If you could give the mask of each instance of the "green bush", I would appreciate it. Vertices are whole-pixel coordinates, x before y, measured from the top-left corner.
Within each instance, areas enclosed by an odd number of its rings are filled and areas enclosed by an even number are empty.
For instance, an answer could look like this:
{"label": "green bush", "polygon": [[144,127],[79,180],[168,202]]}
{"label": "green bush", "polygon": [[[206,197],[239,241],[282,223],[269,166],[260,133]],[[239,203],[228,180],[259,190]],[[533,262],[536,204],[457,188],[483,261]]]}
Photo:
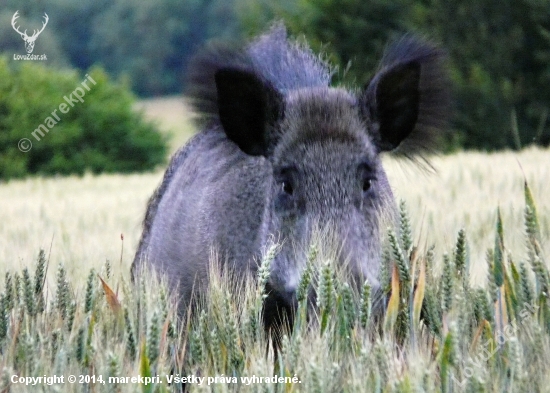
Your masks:
{"label": "green bush", "polygon": [[132,110],[133,97],[126,86],[121,83],[113,83],[101,69],[95,67],[83,76],[73,71],[57,70],[32,62],[11,65],[6,58],[0,58],[0,179],[16,178],[31,174],[49,175],[74,173],[81,174],[88,170],[95,173],[108,172],[127,172],[148,170],[163,162],[166,155],[166,142],[151,123],[146,122],[141,115]]}

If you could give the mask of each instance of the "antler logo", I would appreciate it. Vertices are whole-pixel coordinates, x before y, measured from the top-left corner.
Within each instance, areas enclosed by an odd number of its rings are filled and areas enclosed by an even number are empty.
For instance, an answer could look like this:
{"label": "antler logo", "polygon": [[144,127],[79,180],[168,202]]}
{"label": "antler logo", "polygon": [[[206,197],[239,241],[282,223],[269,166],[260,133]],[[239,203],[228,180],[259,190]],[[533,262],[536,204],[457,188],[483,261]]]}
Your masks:
{"label": "antler logo", "polygon": [[14,30],[19,33],[25,42],[25,47],[28,54],[32,53],[34,48],[35,42],[40,33],[43,31],[47,24],[49,19],[47,14],[45,12],[43,26],[39,31],[35,30],[33,31],[33,35],[29,37],[26,33],[27,29],[23,32],[20,31],[18,26],[16,26],[16,19],[19,18],[18,11],[13,15],[11,23]]}

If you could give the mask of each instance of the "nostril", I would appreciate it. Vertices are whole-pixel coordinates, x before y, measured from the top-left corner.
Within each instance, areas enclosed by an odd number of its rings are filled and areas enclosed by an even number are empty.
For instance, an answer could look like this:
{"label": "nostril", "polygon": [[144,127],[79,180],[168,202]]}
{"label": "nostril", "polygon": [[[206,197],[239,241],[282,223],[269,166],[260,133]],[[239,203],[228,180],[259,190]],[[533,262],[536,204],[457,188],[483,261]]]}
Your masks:
{"label": "nostril", "polygon": [[284,323],[291,327],[298,304],[295,289],[289,290],[283,289],[275,290],[268,281],[266,285],[266,297],[264,301],[263,314],[264,323],[267,329],[273,326],[280,326]]}
{"label": "nostril", "polygon": [[288,307],[292,309],[296,309],[298,305],[296,290],[292,289],[293,290],[289,290],[285,291],[284,296],[284,300],[287,306]]}

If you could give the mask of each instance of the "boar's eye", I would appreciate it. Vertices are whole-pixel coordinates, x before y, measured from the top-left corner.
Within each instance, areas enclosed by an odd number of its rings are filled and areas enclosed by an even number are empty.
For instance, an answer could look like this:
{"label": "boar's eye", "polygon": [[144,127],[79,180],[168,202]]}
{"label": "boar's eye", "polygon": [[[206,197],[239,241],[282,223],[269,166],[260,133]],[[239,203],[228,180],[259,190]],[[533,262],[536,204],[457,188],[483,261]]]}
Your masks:
{"label": "boar's eye", "polygon": [[365,163],[359,165],[359,177],[360,183],[363,193],[367,193],[371,188],[372,187],[373,183],[376,179],[374,175],[373,170],[371,166]]}
{"label": "boar's eye", "polygon": [[283,180],[281,183],[281,187],[283,192],[288,195],[292,195],[293,193],[293,188],[291,182],[287,179],[288,180]]}
{"label": "boar's eye", "polygon": [[295,172],[295,167],[284,167],[279,169],[274,172],[275,179],[281,195],[287,197],[293,196],[295,189],[295,184],[294,180]]}
{"label": "boar's eye", "polygon": [[362,191],[365,192],[367,192],[371,187],[372,183],[372,179],[368,178],[364,178],[366,179],[363,179],[362,187]]}
{"label": "boar's eye", "polygon": [[296,169],[293,167],[284,167],[274,169],[274,190],[276,194],[274,200],[274,206],[275,210],[284,215],[292,214],[296,213],[297,204],[298,202],[297,198],[298,192],[296,177]]}

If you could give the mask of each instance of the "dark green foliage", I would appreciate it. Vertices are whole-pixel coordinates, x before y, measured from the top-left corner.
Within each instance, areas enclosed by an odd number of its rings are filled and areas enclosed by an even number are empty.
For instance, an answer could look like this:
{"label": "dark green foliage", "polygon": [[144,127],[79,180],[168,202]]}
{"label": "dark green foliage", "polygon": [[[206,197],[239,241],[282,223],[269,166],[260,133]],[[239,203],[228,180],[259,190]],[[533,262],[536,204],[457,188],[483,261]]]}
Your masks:
{"label": "dark green foliage", "polygon": [[543,88],[550,83],[550,74],[547,66],[550,61],[550,3],[546,0],[506,0],[501,2],[468,0],[458,2],[450,0],[407,1],[311,0],[273,2],[263,1],[252,4],[250,0],[240,0],[248,9],[240,17],[246,29],[255,33],[265,28],[266,16],[284,19],[292,32],[297,35],[304,35],[316,50],[323,50],[340,68],[334,82],[348,82],[367,83],[376,69],[376,64],[388,41],[408,32],[423,34],[440,43],[448,50],[452,82],[454,86],[456,115],[453,120],[454,131],[444,137],[447,149],[461,147],[491,150],[522,147],[534,143],[546,145],[550,144],[550,90]]}
{"label": "dark green foliage", "polygon": [[[396,342],[400,343],[404,342],[410,335],[412,329],[411,324],[410,310],[409,303],[402,300],[402,305],[397,316],[396,327]],[[402,297],[404,300],[405,298],[403,295]]]}
{"label": "dark green foliage", "polygon": [[494,254],[493,249],[488,249],[486,253],[486,261],[488,265],[488,269],[487,284],[489,294],[492,301],[495,302],[497,298],[497,292],[498,288],[495,282],[494,267]]}
{"label": "dark green foliage", "polygon": [[440,305],[441,303],[437,298],[437,294],[432,289],[428,287],[426,291],[422,307],[422,315],[424,322],[428,327],[428,328],[433,335],[438,336],[441,334],[442,325],[441,320],[441,309]]}
{"label": "dark green foliage", "polygon": [[[533,197],[527,182],[524,183],[525,211],[524,216],[527,239],[527,251],[529,259],[529,263],[535,275],[535,279],[536,289],[548,294],[550,278],[544,259],[541,246],[541,237],[536,205],[535,205]],[[522,287],[524,296],[530,299],[530,289],[528,284],[523,277],[526,273],[522,272]],[[540,299],[539,303],[542,307],[543,312],[548,303],[548,298],[547,296]]]}
{"label": "dark green foliage", "polygon": [[4,300],[5,302],[5,306],[7,310],[11,310],[14,306],[14,288],[12,280],[12,276],[10,272],[6,272],[5,279],[5,296]]}
{"label": "dark green foliage", "polygon": [[426,254],[425,262],[426,264],[426,275],[428,280],[432,278],[434,270],[434,265],[435,253],[434,248],[435,250],[435,245],[432,245],[428,250]]}
{"label": "dark green foliage", "polygon": [[525,180],[524,185],[524,196],[526,204],[525,209],[525,224],[528,240],[530,244],[534,247],[536,241],[540,241],[540,230],[536,206],[531,192],[527,182]]}
{"label": "dark green foliage", "polygon": [[493,314],[486,291],[482,289],[476,289],[472,294],[472,298],[474,309],[474,315],[475,319],[478,324],[485,320],[486,320],[492,323],[493,321]]}
{"label": "dark green foliage", "polygon": [[319,283],[318,290],[317,305],[320,311],[321,319],[321,334],[323,334],[328,324],[328,320],[334,306],[335,296],[335,286],[333,272],[333,266],[328,262],[321,267],[319,274]]}
{"label": "dark green foliage", "polygon": [[6,0],[0,13],[0,51],[11,56],[15,53],[24,53],[23,40],[10,27],[10,20],[16,9],[21,13],[20,24],[30,29],[38,27],[44,11],[48,13],[50,22],[36,43],[35,53],[47,53],[49,66],[73,66],[83,71],[100,63],[110,75],[127,77],[133,91],[142,96],[180,93],[185,83],[187,65],[192,54],[210,38],[233,40],[241,38],[243,30],[248,35],[260,33],[275,19],[283,19],[293,34],[306,37],[314,49],[326,53],[332,62],[340,66],[334,82],[366,84],[372,76],[387,42],[407,32],[427,35],[447,49],[455,95],[456,115],[453,120],[453,131],[443,138],[448,150],[460,147],[483,149],[517,148],[534,143],[546,145],[550,144],[550,90],[543,87],[550,84],[550,74],[547,66],[550,61],[550,3],[546,0],[506,0],[502,2],[466,0],[458,2],[448,0],[398,1],[326,0],[192,0],[188,1],[168,0],[159,1],[99,0],[52,0],[47,3]]}
{"label": "dark green foliage", "polygon": [[460,277],[465,277],[466,274],[465,269],[467,268],[466,261],[467,257],[466,252],[466,237],[465,230],[461,229],[458,234],[454,257],[455,258],[454,263],[457,275],[462,276]]}
{"label": "dark green foliage", "polygon": [[195,330],[190,334],[189,341],[189,345],[190,357],[198,363],[204,362],[203,343],[201,339],[200,330]]}
{"label": "dark green foliage", "polygon": [[21,300],[21,282],[20,275],[16,272],[15,274],[14,272],[14,277],[13,292],[15,296],[14,297],[13,303],[14,307],[19,304],[20,304]]}
{"label": "dark green foliage", "polygon": [[36,42],[35,54],[47,54],[47,63],[54,66],[72,66],[84,71],[96,64],[101,64],[109,74],[116,77],[127,76],[134,91],[141,95],[151,96],[155,95],[180,93],[185,80],[185,71],[190,56],[209,38],[222,36],[228,38],[238,37],[238,23],[233,0],[192,0],[188,1],[168,0],[159,1],[149,0],[139,1],[117,0],[113,1],[99,0],[85,0],[76,2],[69,0],[52,0],[45,4],[33,2],[24,5],[15,0],[6,0],[0,13],[0,52],[4,52],[11,56],[15,53],[25,53],[23,39],[11,29],[10,21],[13,14],[18,9],[21,16],[19,20],[22,27],[30,29],[40,27],[40,19],[45,11],[50,17],[49,23]]}
{"label": "dark green foliage", "polygon": [[136,342],[134,332],[129,316],[129,312],[126,307],[124,310],[124,318],[126,326],[126,352],[131,359],[135,359],[137,353]]}
{"label": "dark green foliage", "polygon": [[304,302],[307,298],[310,287],[313,277],[313,264],[317,256],[318,251],[315,246],[311,246],[310,248],[308,257],[305,269],[301,277],[298,287],[296,291],[297,300],[299,303]]}
{"label": "dark green foliage", "polygon": [[78,362],[79,363],[83,363],[85,355],[85,349],[86,331],[84,327],[80,327],[78,331],[75,347],[75,357]]}
{"label": "dark green foliage", "polygon": [[54,330],[51,335],[51,347],[50,345],[51,358],[54,359],[58,351],[61,344],[62,337],[62,333],[58,330]]}
{"label": "dark green foliage", "polygon": [[453,301],[454,285],[454,274],[455,270],[452,265],[452,262],[448,254],[443,255],[443,266],[442,289],[442,294],[443,310],[448,311],[451,307]]}
{"label": "dark green foliage", "polygon": [[7,308],[8,303],[5,295],[1,293],[0,298],[0,343],[6,338],[8,329],[8,306]]}
{"label": "dark green foliage", "polygon": [[223,338],[226,344],[228,355],[228,368],[234,372],[240,372],[242,369],[244,357],[240,347],[239,328],[237,320],[235,316],[235,310],[231,303],[231,296],[227,291],[223,297],[223,305],[224,319],[223,317],[224,327]]}
{"label": "dark green foliage", "polygon": [[74,321],[76,314],[76,310],[77,308],[75,300],[71,301],[67,308],[67,313],[66,326],[69,333],[72,329]]}
{"label": "dark green foliage", "polygon": [[37,264],[35,272],[34,293],[35,298],[36,302],[36,311],[39,313],[43,312],[45,308],[45,302],[42,289],[43,291],[47,269],[47,263],[44,250],[41,249],[39,252]]}
{"label": "dark green foliage", "polygon": [[60,316],[64,319],[66,318],[70,300],[70,292],[69,283],[67,282],[66,273],[64,266],[61,263],[58,267],[56,281],[57,285],[56,300],[55,304]]}
{"label": "dark green foliage", "polygon": [[140,276],[140,288],[137,307],[138,315],[138,321],[136,329],[138,337],[143,336],[147,334],[148,324],[148,304],[147,299],[146,282],[145,275]]}
{"label": "dark green foliage", "polygon": [[493,266],[493,272],[494,276],[495,284],[498,287],[502,286],[504,282],[504,240],[502,218],[501,219],[500,209],[497,209],[497,216],[496,233],[494,251],[493,255],[494,259]]}
{"label": "dark green foliage", "polygon": [[[430,2],[430,10],[424,15],[431,19],[426,27],[435,32],[449,50],[452,62],[453,76],[456,88],[458,115],[455,122],[456,126],[465,132],[464,146],[491,149],[509,147],[516,148],[517,142],[524,146],[533,142],[547,144],[550,137],[547,120],[550,95],[546,89],[540,88],[550,82],[547,67],[550,56],[548,30],[550,26],[550,3],[543,0],[507,0],[496,4],[490,1],[475,1],[455,2],[443,0]],[[520,135],[514,135],[516,125]]]}
{"label": "dark green foliage", "polygon": [[392,256],[397,266],[400,278],[404,283],[410,283],[410,272],[409,261],[405,256],[402,250],[396,235],[394,231],[390,230],[388,233],[389,241],[391,248]]}
{"label": "dark green foliage", "polygon": [[391,253],[392,253],[391,248],[389,242],[385,242],[382,249],[382,255],[380,271],[379,278],[381,290],[384,293],[388,293],[390,290],[391,270],[393,265]]}
{"label": "dark green foliage", "polygon": [[367,280],[363,285],[361,295],[360,312],[359,316],[361,327],[366,328],[369,322],[371,311],[371,287]]}
{"label": "dark green foliage", "polygon": [[[124,0],[112,1],[94,20],[93,35],[90,41],[90,49],[101,61],[109,72],[115,75],[129,75],[134,91],[141,95],[154,95],[180,93],[185,81],[185,72],[190,56],[208,39],[214,37],[232,38],[238,36],[236,19],[234,15],[234,1],[207,0],[191,1],[165,0],[161,2],[150,0],[136,2]],[[154,26],[155,34],[151,34],[151,26]]]}
{"label": "dark green foliage", "polygon": [[91,311],[92,309],[94,298],[94,281],[96,277],[95,271],[92,268],[88,276],[86,288],[85,299],[85,303],[84,312],[87,313]]}
{"label": "dark green foliage", "polygon": [[26,307],[27,311],[31,317],[36,314],[36,308],[34,294],[32,287],[30,276],[27,267],[23,271],[23,277],[22,275],[23,282],[23,286],[24,300]]}
{"label": "dark green foliage", "polygon": [[528,276],[527,266],[523,263],[521,263],[520,268],[520,275],[521,285],[520,289],[521,299],[523,303],[532,304],[533,300],[533,291],[531,282]]}
{"label": "dark green foliage", "polygon": [[544,262],[539,256],[535,256],[531,262],[534,273],[535,272],[536,283],[537,289],[548,295],[549,285],[549,277],[548,270]]}
{"label": "dark green foliage", "polygon": [[375,72],[378,60],[390,38],[405,30],[405,21],[410,11],[406,1],[402,0],[391,2],[376,0],[367,2],[354,0],[334,1],[328,0],[316,1],[312,0],[296,1],[285,0],[277,3],[264,1],[254,5],[248,0],[241,0],[247,6],[248,14],[239,14],[246,31],[255,34],[265,28],[266,21],[263,15],[269,15],[275,18],[283,18],[291,31],[298,35],[304,34],[306,39],[316,51],[322,51],[328,54],[331,61],[341,66],[337,77],[340,81],[349,82],[360,85],[367,83]]}
{"label": "dark green foliage", "polygon": [[[113,83],[101,69],[95,68],[85,75],[79,75],[74,72],[60,71],[32,62],[10,65],[5,57],[0,57],[0,180],[34,174],[48,175],[93,172],[126,172],[148,170],[164,162],[166,147],[163,137],[155,131],[153,125],[144,121],[142,116],[132,109],[133,97],[123,84]],[[29,147],[32,142],[32,148],[24,153],[20,146]],[[77,88],[81,99],[81,103],[74,93]],[[23,138],[27,138],[24,145],[18,145]]]}
{"label": "dark green foliage", "polygon": [[168,337],[173,338],[175,338],[176,334],[176,329],[174,325],[173,321],[170,320],[169,315],[169,301],[165,288],[163,287],[160,292],[160,301],[162,309],[162,320],[168,320],[168,328],[167,333]]}
{"label": "dark green foliage", "polygon": [[399,205],[400,227],[400,235],[402,247],[404,252],[407,257],[411,251],[413,242],[412,239],[412,232],[405,201],[401,200]]}
{"label": "dark green foliage", "polygon": [[155,310],[152,315],[149,327],[147,352],[147,354],[151,363],[155,363],[159,355],[159,347],[158,349],[159,344],[160,334],[159,319],[158,312]]}
{"label": "dark green foliage", "polygon": [[337,293],[336,304],[339,326],[337,337],[338,342],[344,347],[348,347],[350,343],[350,338],[357,319],[359,315],[356,301],[355,301],[353,293],[348,283],[340,283]]}

